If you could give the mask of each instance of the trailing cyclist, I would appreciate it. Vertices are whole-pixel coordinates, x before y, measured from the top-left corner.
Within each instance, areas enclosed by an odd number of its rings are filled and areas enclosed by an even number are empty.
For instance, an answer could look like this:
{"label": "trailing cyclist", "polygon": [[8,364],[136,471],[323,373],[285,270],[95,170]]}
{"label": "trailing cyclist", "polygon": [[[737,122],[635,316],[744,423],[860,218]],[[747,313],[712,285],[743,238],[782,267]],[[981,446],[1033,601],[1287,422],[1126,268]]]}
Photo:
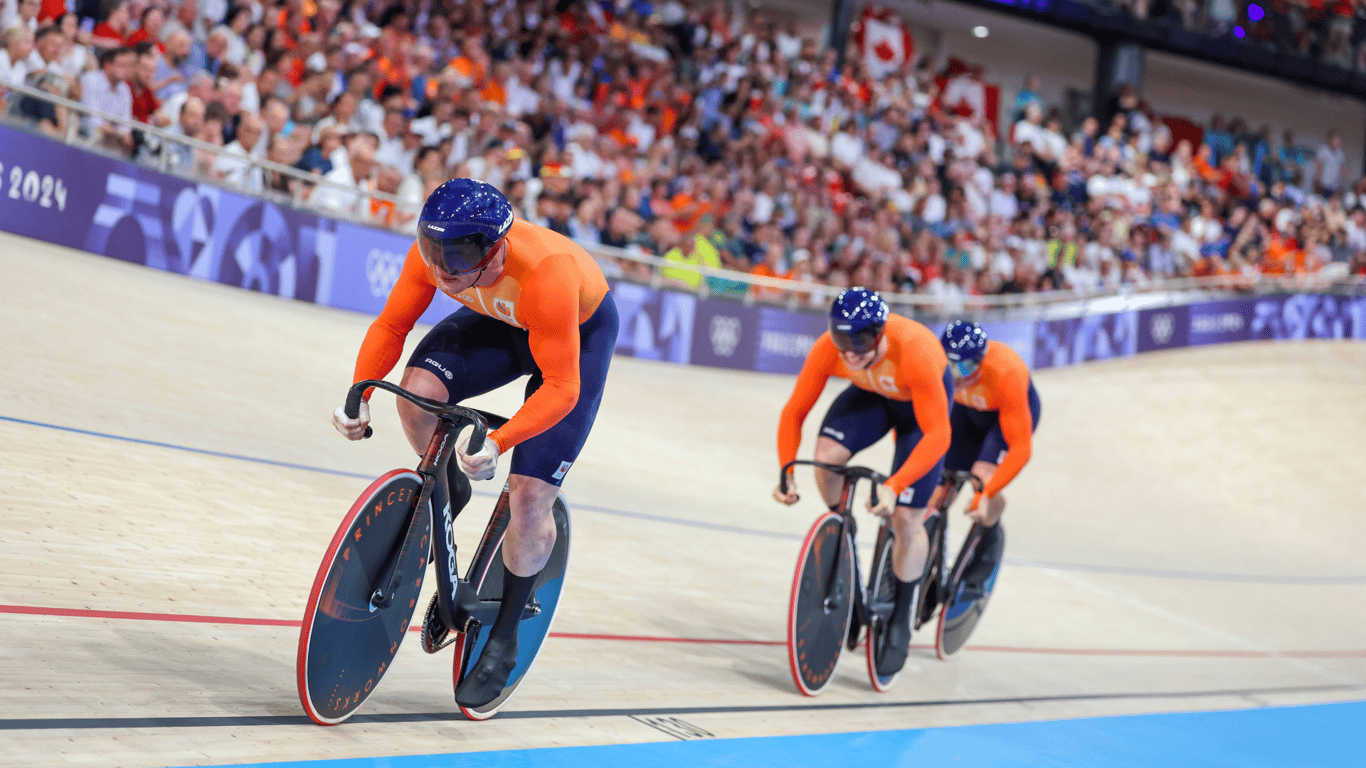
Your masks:
{"label": "trailing cyclist", "polygon": [[978,598],[987,591],[985,582],[1000,561],[1004,546],[1004,533],[999,524],[1006,502],[1001,492],[1019,473],[1032,456],[1032,435],[1041,415],[1041,403],[1024,360],[1010,346],[990,339],[976,322],[956,321],[948,325],[940,338],[954,377],[954,401],[951,414],[952,440],[944,463],[947,470],[968,470],[984,484],[972,500],[966,514],[982,526],[981,554],[965,573],[959,600]]}
{"label": "trailing cyclist", "polygon": [[[944,455],[950,444],[949,408],[954,388],[946,356],[931,330],[911,319],[890,314],[887,304],[876,292],[857,287],[844,290],[831,305],[829,331],[821,335],[811,348],[781,417],[777,441],[780,468],[797,457],[803,422],[821,394],[830,375],[846,379],[852,384],[834,400],[824,419],[814,451],[815,461],[843,466],[855,455],[895,429],[896,443],[891,475],[879,493],[879,506],[868,505],[874,514],[892,516],[895,536],[893,564],[896,580],[895,608],[888,626],[887,651],[877,664],[879,675],[894,675],[905,663],[910,641],[912,613],[927,563],[928,537],[922,520],[941,473]],[[840,500],[841,478],[818,467],[815,477],[824,502],[834,510]],[[787,494],[775,489],[773,498],[788,505],[797,502],[795,480],[789,475]]]}

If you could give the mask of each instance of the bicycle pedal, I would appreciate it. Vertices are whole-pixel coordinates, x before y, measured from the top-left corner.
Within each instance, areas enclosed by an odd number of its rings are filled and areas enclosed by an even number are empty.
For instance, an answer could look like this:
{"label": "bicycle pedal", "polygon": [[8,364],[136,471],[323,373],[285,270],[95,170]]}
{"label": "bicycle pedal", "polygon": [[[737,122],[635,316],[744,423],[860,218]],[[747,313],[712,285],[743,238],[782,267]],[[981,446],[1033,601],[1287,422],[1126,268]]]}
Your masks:
{"label": "bicycle pedal", "polygon": [[421,636],[422,649],[429,654],[434,654],[454,642],[454,638],[450,636],[452,631],[441,620],[437,602],[439,596],[434,593],[425,614]]}

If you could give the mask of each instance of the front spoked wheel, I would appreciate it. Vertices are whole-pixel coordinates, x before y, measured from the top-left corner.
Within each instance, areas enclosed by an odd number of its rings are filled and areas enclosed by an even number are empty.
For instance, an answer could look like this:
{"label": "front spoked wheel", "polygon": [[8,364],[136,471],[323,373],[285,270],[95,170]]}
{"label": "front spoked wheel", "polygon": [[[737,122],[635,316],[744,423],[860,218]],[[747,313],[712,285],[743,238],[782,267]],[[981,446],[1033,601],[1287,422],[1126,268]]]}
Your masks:
{"label": "front spoked wheel", "polygon": [[[550,556],[541,573],[517,631],[518,649],[517,662],[502,693],[494,700],[480,707],[458,705],[462,713],[471,720],[485,720],[495,715],[508,701],[525,676],[548,635],[563,589],[570,547],[570,515],[563,496],[558,496],[553,505],[552,512],[556,527],[556,540]],[[480,600],[501,600],[504,568],[502,556],[503,539],[510,514],[509,493],[503,492],[471,564],[466,580],[477,589]],[[455,642],[456,650],[453,666],[453,687],[458,688],[465,675],[473,668],[484,648],[492,628],[490,623],[473,633],[460,633]]]}
{"label": "front spoked wheel", "polygon": [[828,512],[817,519],[804,541],[799,555],[790,599],[787,642],[791,672],[798,689],[806,696],[815,696],[822,692],[831,680],[847,634],[853,608],[855,583],[853,549],[845,544],[843,520],[839,514]]}
{"label": "front spoked wheel", "polygon": [[[422,584],[430,543],[430,514],[416,508],[422,485],[422,476],[410,470],[394,470],[377,479],[364,491],[340,524],[323,558],[310,593],[300,633],[296,670],[299,698],[308,716],[318,724],[331,725],[345,721],[365,702],[391,664],[408,629]],[[418,546],[409,548],[407,561],[396,563],[400,586],[383,606],[372,605],[372,595],[386,578],[391,558],[398,557],[410,524],[417,525]]]}
{"label": "front spoked wheel", "polygon": [[946,590],[948,596],[941,611],[936,640],[936,652],[940,659],[947,660],[964,647],[985,612],[1000,569],[999,551],[1004,545],[1004,531],[998,522],[996,534],[1000,539],[994,562],[981,562],[981,558],[994,556],[984,551],[983,530],[981,524],[974,524],[967,537],[950,574]]}
{"label": "front spoked wheel", "polygon": [[867,669],[872,687],[879,692],[885,692],[893,686],[899,674],[881,675],[876,671],[886,649],[886,637],[890,619],[894,609],[897,585],[893,565],[894,535],[890,525],[884,524],[879,531],[871,567],[868,595],[869,630],[866,646]]}

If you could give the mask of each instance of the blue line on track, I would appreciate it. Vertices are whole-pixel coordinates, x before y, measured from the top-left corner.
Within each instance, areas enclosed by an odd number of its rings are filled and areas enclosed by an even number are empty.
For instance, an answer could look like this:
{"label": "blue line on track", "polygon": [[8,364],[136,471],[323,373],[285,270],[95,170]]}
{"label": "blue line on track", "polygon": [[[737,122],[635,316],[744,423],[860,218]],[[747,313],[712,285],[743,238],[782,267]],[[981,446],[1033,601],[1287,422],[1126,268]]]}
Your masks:
{"label": "blue line on track", "polygon": [[[272,768],[435,768],[463,766],[486,768],[637,768],[699,768],[762,765],[768,768],[795,766],[926,766],[962,768],[994,768],[998,766],[1048,766],[1054,768],[1125,768],[1238,766],[1275,768],[1360,765],[1366,750],[1366,701],[1244,710],[1146,715],[890,731],[734,739],[706,739],[638,744],[254,764]],[[652,725],[673,734],[704,730],[676,720]]]}
{"label": "blue line on track", "polygon": [[[1183,580],[1282,585],[1366,585],[1366,576],[1312,576],[1233,574],[1169,570],[1032,560],[1023,558],[1006,557],[1004,562],[1026,567]],[[371,475],[216,451],[123,436],[5,416],[0,416],[0,421],[102,438],[272,466],[367,480],[373,479]],[[801,541],[803,536],[664,516],[576,503],[573,509],[660,523],[685,526],[729,533],[791,541]],[[499,494],[475,489],[475,495],[493,497]]]}

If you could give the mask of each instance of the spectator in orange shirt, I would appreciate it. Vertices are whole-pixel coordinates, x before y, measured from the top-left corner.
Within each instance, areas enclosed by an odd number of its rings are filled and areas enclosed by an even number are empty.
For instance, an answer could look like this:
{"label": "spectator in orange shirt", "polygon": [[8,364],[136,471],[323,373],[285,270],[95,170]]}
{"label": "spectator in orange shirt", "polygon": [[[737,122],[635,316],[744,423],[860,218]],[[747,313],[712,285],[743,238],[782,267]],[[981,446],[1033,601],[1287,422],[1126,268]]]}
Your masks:
{"label": "spectator in orange shirt", "polygon": [[[754,266],[750,271],[751,275],[755,276],[785,279],[789,273],[784,261],[784,254],[782,245],[773,241],[764,247],[762,261]],[[755,285],[751,290],[753,297],[760,301],[779,302],[786,298],[788,291],[781,288],[759,286]]]}
{"label": "spectator in orange shirt", "polygon": [[1217,170],[1211,164],[1213,158],[1211,147],[1206,143],[1202,143],[1197,151],[1195,156],[1192,160],[1192,164],[1197,174],[1203,181],[1208,182],[1214,181],[1219,175]]}
{"label": "spectator in orange shirt", "polygon": [[488,55],[484,52],[480,38],[474,35],[466,35],[461,44],[461,55],[450,62],[449,69],[456,73],[458,85],[465,89],[482,90],[486,84]]}

